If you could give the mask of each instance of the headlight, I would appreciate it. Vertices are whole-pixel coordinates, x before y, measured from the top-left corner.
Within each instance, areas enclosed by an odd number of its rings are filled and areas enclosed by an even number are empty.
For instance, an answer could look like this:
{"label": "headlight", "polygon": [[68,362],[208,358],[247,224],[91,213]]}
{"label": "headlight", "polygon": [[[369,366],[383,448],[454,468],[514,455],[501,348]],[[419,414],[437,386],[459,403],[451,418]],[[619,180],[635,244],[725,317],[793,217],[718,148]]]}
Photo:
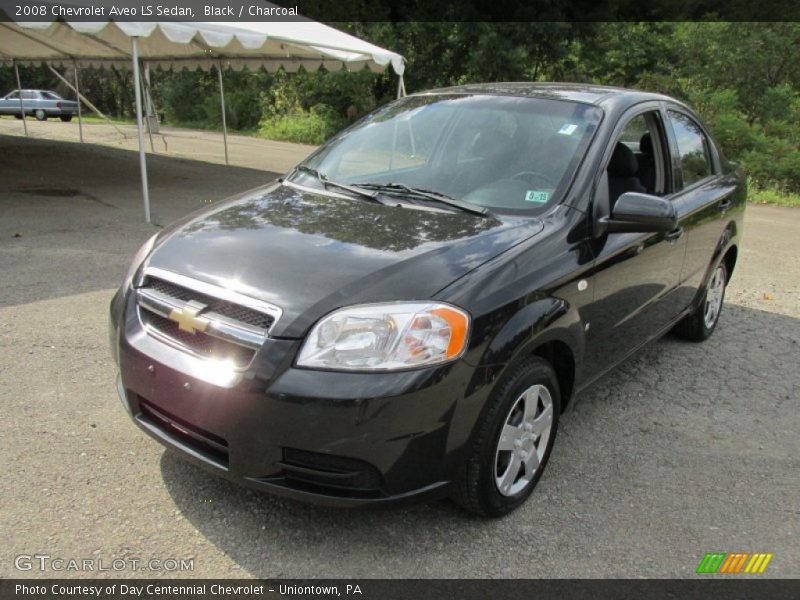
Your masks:
{"label": "headlight", "polygon": [[470,318],[465,311],[446,304],[431,302],[391,303],[363,305],[340,309],[326,316],[313,327],[301,349],[297,362],[297,366],[336,370],[399,370],[441,363],[460,357],[466,349]]}
{"label": "headlight", "polygon": [[138,249],[133,258],[126,274],[123,284],[123,289],[127,289],[131,285],[132,281],[141,265],[151,252],[157,236],[157,233],[150,238]]}

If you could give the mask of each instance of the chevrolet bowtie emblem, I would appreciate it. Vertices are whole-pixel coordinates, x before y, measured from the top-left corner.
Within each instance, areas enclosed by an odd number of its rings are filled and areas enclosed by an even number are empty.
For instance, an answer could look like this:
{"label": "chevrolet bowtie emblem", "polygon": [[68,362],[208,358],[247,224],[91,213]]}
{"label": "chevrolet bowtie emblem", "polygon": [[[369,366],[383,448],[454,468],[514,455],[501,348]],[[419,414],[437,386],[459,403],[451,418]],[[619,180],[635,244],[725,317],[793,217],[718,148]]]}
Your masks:
{"label": "chevrolet bowtie emblem", "polygon": [[169,319],[176,322],[182,331],[193,333],[205,331],[209,323],[207,319],[198,315],[208,307],[201,303],[194,301],[189,301],[181,308],[176,308],[171,311],[169,315]]}

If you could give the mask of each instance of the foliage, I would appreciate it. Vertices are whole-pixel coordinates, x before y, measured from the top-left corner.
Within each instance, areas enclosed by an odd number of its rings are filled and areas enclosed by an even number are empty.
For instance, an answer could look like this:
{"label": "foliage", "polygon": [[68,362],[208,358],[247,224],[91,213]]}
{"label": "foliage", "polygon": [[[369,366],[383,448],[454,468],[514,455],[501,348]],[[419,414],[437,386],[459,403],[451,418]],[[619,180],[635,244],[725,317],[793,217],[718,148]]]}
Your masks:
{"label": "foliage", "polygon": [[[648,23],[558,22],[555,14],[552,22],[379,22],[335,23],[338,28],[403,54],[407,60],[406,86],[410,91],[482,81],[581,81],[659,91],[685,100],[704,117],[728,158],[746,169],[760,198],[772,198],[781,193],[800,194],[800,23],[732,23],[712,22]],[[224,72],[228,128],[283,140],[315,144],[396,95],[397,80],[392,73],[332,71],[293,73],[256,71]],[[221,120],[216,70],[211,72],[153,71],[153,100],[164,122],[219,129]],[[81,71],[81,84],[85,94],[102,110],[113,117],[131,118],[133,111],[133,96],[129,71]],[[22,66],[19,70],[25,87],[49,87],[71,98],[73,94],[44,68]],[[16,87],[12,69],[0,69],[0,85],[7,90]],[[71,80],[73,71],[66,68],[65,76]]]}
{"label": "foliage", "polygon": [[267,116],[260,123],[259,134],[269,139],[310,144],[318,144],[330,137],[343,126],[343,121],[330,106],[323,104],[318,104],[306,110],[296,107],[286,112]]}
{"label": "foliage", "polygon": [[301,70],[297,74],[277,73],[272,85],[262,96],[260,134],[271,139],[311,144],[319,144],[361,115],[375,108],[374,75],[367,71],[354,72],[340,71],[331,72],[323,70],[314,74]]}

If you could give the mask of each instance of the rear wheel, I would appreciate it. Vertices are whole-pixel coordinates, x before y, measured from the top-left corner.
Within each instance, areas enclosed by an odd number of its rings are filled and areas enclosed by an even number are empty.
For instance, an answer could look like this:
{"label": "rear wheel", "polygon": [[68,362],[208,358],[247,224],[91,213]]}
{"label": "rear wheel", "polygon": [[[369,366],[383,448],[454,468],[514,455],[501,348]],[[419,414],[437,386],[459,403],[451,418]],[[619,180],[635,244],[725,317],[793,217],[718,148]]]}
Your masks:
{"label": "rear wheel", "polygon": [[47,120],[47,113],[43,110],[41,109],[37,109],[34,114],[37,121],[43,121]]}
{"label": "rear wheel", "polygon": [[702,341],[708,338],[716,328],[723,305],[728,278],[727,269],[723,261],[715,269],[706,287],[703,302],[681,321],[677,325],[675,331],[680,337],[692,341]]}
{"label": "rear wheel", "polygon": [[72,120],[73,116],[71,115],[61,115],[60,118],[62,122],[69,122]]}
{"label": "rear wheel", "polygon": [[16,119],[21,120],[22,118],[22,114],[15,114],[14,116]]}
{"label": "rear wheel", "polygon": [[522,504],[532,492],[546,465],[556,436],[560,405],[560,393],[555,372],[549,363],[540,357],[532,356],[520,362],[498,384],[492,394],[489,408],[478,427],[471,453],[454,487],[452,495],[454,500],[469,511],[484,516],[499,517],[511,512]]}

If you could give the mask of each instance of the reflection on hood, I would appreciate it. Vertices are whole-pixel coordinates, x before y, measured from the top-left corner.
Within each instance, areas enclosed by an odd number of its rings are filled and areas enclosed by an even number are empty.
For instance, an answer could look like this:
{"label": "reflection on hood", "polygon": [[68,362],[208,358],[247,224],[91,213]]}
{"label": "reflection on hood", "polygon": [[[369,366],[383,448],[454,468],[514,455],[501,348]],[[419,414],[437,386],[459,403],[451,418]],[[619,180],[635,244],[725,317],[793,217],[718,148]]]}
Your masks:
{"label": "reflection on hood", "polygon": [[414,248],[425,242],[445,242],[472,236],[499,226],[501,222],[492,217],[482,218],[459,212],[445,212],[385,206],[356,199],[347,199],[311,194],[283,184],[273,191],[241,201],[190,223],[177,234],[184,237],[203,232],[246,229],[255,230],[273,227],[292,230],[311,235],[318,235],[341,242],[387,251],[398,252]]}
{"label": "reflection on hood", "polygon": [[330,197],[315,191],[284,185],[257,190],[204,210],[169,228],[149,259],[149,265],[223,287],[278,305],[284,313],[271,332],[275,337],[300,337],[315,321],[335,308],[352,304],[430,298],[458,278],[543,229],[539,219],[501,216],[486,218],[467,213],[389,206],[360,199]]}

